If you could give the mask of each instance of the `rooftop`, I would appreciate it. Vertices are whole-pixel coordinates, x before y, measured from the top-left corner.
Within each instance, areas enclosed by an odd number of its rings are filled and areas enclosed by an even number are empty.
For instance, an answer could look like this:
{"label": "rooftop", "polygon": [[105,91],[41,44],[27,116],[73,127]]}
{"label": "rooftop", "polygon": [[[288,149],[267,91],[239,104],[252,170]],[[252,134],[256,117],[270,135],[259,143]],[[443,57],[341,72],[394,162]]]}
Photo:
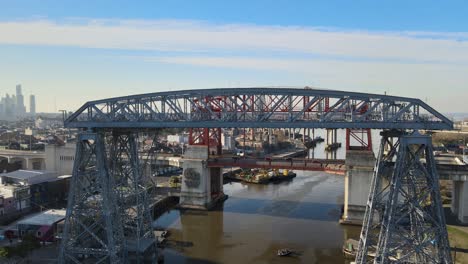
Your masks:
{"label": "rooftop", "polygon": [[39,170],[19,170],[8,173],[0,173],[1,180],[2,184],[11,184],[32,185],[46,182],[50,182],[55,181],[66,178],[67,177],[63,177],[59,178],[56,172],[51,171]]}
{"label": "rooftop", "polygon": [[17,179],[20,180],[28,180],[38,176],[51,173],[50,171],[40,170],[17,170],[12,172],[6,173],[1,173],[0,176],[4,176]]}
{"label": "rooftop", "polygon": [[28,218],[21,220],[17,222],[17,225],[38,225],[42,226],[47,225],[49,226],[64,219],[66,214],[66,210],[62,209],[51,209],[53,210],[48,210],[37,214]]}

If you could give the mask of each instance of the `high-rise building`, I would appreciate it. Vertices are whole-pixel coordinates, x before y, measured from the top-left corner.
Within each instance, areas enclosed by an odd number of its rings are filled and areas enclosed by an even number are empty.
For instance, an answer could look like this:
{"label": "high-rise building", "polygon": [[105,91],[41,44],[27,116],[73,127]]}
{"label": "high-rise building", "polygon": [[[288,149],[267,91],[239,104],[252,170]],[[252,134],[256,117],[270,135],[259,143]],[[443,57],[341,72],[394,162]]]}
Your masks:
{"label": "high-rise building", "polygon": [[16,115],[18,116],[22,116],[26,113],[26,109],[24,103],[24,96],[22,95],[22,91],[21,84],[17,84],[19,85],[16,85]]}
{"label": "high-rise building", "polygon": [[36,112],[36,108],[35,95],[30,95],[30,114],[33,116],[35,116]]}
{"label": "high-rise building", "polygon": [[17,94],[22,94],[22,89],[21,84],[17,84],[19,85],[16,85],[16,94],[19,95]]}
{"label": "high-rise building", "polygon": [[11,98],[9,94],[6,94],[5,101],[6,99],[6,109],[5,114],[8,115],[15,115],[15,100],[13,95]]}
{"label": "high-rise building", "polygon": [[[0,120],[17,120],[26,116],[26,109],[24,101],[24,96],[22,93],[22,88],[19,83],[16,87],[16,94],[11,95],[7,94],[3,97],[0,96]],[[35,111],[35,106],[34,107],[34,113]],[[35,105],[35,101],[34,104]]]}

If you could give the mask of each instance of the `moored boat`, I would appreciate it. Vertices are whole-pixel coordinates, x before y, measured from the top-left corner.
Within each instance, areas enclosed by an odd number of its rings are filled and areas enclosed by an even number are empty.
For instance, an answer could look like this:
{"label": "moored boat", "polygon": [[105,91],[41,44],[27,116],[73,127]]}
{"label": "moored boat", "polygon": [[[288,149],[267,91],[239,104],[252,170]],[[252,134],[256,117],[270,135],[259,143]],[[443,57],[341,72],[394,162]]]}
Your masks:
{"label": "moored boat", "polygon": [[296,177],[296,173],[289,170],[284,170],[280,171],[276,169],[267,170],[263,169],[245,169],[240,172],[227,176],[232,179],[239,180],[249,183],[265,184],[271,181],[276,181],[287,180]]}
{"label": "moored boat", "polygon": [[279,170],[272,170],[275,171],[275,174],[269,179],[273,181],[284,180],[288,180],[293,178],[297,176],[297,174],[291,170],[290,170],[285,169],[281,171]]}
{"label": "moored boat", "polygon": [[292,252],[292,251],[286,248],[282,249],[279,249],[277,253],[278,256],[287,256],[291,254]]}
{"label": "moored boat", "polygon": [[356,256],[359,243],[357,240],[353,239],[347,239],[344,244],[342,249],[345,259],[355,259]]}
{"label": "moored boat", "polygon": [[325,149],[327,151],[332,151],[337,149],[341,147],[341,143],[334,143],[327,145]]}

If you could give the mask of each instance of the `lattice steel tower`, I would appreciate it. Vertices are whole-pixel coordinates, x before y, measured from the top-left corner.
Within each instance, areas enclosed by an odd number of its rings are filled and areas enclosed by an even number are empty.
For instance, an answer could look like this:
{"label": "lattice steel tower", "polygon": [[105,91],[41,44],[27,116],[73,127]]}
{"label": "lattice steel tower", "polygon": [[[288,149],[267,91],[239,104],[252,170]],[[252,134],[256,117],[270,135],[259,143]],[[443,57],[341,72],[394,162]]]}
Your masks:
{"label": "lattice steel tower", "polygon": [[407,133],[400,131],[383,131],[379,152],[368,201],[356,259],[356,263],[452,263],[444,215],[440,197],[438,176],[435,166],[431,137],[427,135],[421,135],[417,132]]}
{"label": "lattice steel tower", "polygon": [[94,133],[83,132],[79,135],[66,216],[64,234],[59,259],[60,263],[147,263],[156,262],[155,238],[151,225],[151,217],[147,195],[147,187],[143,180],[142,171],[139,163],[137,133],[119,131],[111,133],[98,132]]}

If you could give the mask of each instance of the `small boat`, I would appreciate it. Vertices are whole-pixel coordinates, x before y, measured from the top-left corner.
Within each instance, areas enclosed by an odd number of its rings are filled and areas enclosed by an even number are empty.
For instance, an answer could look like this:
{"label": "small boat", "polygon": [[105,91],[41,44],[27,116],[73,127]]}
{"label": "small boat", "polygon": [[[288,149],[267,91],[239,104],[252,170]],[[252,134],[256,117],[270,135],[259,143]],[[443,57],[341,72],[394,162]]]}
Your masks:
{"label": "small boat", "polygon": [[324,142],[324,138],[323,138],[319,136],[315,138],[314,137],[314,141],[318,143],[323,142]]}
{"label": "small boat", "polygon": [[315,148],[317,143],[314,141],[306,141],[304,144],[306,148],[310,149],[311,148]]}
{"label": "small boat", "polygon": [[358,241],[354,239],[348,239],[343,246],[342,250],[346,259],[354,259],[356,256],[357,248],[358,250],[359,241]]}
{"label": "small boat", "polygon": [[333,151],[341,147],[341,143],[333,143],[328,145],[327,145],[325,149],[327,151]]}
{"label": "small boat", "polygon": [[292,252],[292,251],[286,248],[282,249],[279,249],[277,253],[279,257],[280,256],[287,256],[291,254]]}
{"label": "small boat", "polygon": [[320,137],[317,137],[311,140],[304,142],[304,145],[307,146],[305,147],[309,149],[311,148],[315,148],[318,143],[324,142],[324,139],[319,136]]}
{"label": "small boat", "polygon": [[271,181],[273,181],[289,180],[291,179],[295,177],[296,177],[297,174],[294,172],[290,170],[285,169],[281,171],[277,170],[275,170],[274,176],[273,174],[270,178]]}

